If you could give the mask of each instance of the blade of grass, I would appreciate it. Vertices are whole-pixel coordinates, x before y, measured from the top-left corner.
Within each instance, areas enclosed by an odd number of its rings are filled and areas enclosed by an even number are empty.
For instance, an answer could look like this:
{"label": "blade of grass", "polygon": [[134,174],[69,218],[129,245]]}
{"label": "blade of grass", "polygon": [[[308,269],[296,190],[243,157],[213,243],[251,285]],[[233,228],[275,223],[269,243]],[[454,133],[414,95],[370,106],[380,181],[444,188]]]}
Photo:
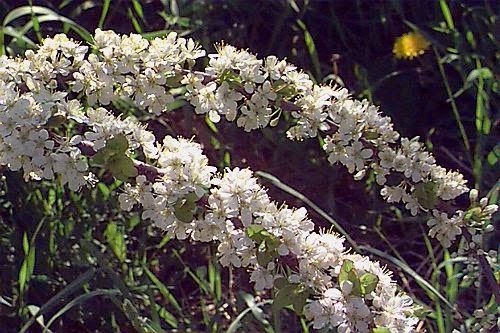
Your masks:
{"label": "blade of grass", "polygon": [[[38,21],[38,17],[36,13],[33,12],[33,10],[31,10],[31,21],[33,24],[33,29],[37,38],[39,42],[42,42],[42,36],[40,32],[40,22]],[[29,0],[29,4],[31,8],[33,7],[32,4],[32,0]]]}
{"label": "blade of grass", "polygon": [[[46,329],[48,333],[54,333],[54,332],[47,328],[46,328],[43,316],[39,316],[36,320],[36,321],[44,330]],[[39,308],[38,306],[32,305],[27,305],[26,307],[31,315],[35,315],[38,312]]]}
{"label": "blade of grass", "polygon": [[215,296],[217,301],[221,301],[221,281],[220,272],[217,263],[216,263],[212,260],[211,259],[208,263],[208,268],[207,268],[209,284],[211,289]]}
{"label": "blade of grass", "polygon": [[116,289],[98,289],[85,294],[80,295],[75,298],[66,304],[57,312],[52,317],[47,323],[42,333],[46,333],[47,331],[54,322],[56,320],[66,312],[75,306],[79,305],[84,302],[91,298],[99,296],[119,295],[122,293]]}
{"label": "blade of grass", "polygon": [[54,14],[55,12],[48,8],[41,6],[23,6],[12,10],[6,15],[3,21],[3,26],[6,26],[13,21],[23,16],[30,15],[32,14],[30,13],[35,13],[39,15],[48,14]]}
{"label": "blade of grass", "polygon": [[143,266],[143,268],[146,274],[153,284],[157,287],[160,292],[165,298],[178,312],[182,314],[182,309],[176,299],[170,292],[166,286],[145,266]]}
{"label": "blade of grass", "polygon": [[155,325],[161,327],[160,323],[159,308],[161,308],[162,307],[155,302],[155,298],[151,289],[149,288],[144,292],[147,294],[149,302],[149,308],[152,320]]}
{"label": "blade of grass", "polygon": [[[76,32],[83,39],[87,42],[92,43],[92,35],[86,29],[79,25],[75,22],[68,18],[60,15],[54,12],[53,14],[49,14],[43,15],[38,17],[38,23],[47,22],[59,22],[68,24],[70,28]],[[20,33],[25,34],[34,27],[33,22],[29,20],[23,27],[20,31]]]}
{"label": "blade of grass", "polygon": [[185,272],[196,282],[198,286],[205,294],[209,295],[214,296],[212,292],[211,294],[210,287],[207,282],[200,279],[190,268],[184,261],[180,255],[177,250],[174,249],[173,252],[174,255],[184,267]]}
{"label": "blade of grass", "polygon": [[[439,275],[440,271],[438,270],[436,261],[433,249],[429,239],[425,233],[423,233],[424,241],[433,268],[433,272],[431,276],[431,280],[437,290],[440,286],[438,280]],[[435,307],[435,313],[438,330],[439,333],[446,333],[446,323],[445,325],[446,320],[444,317],[440,302],[436,302],[435,297],[431,296]]]}
{"label": "blade of grass", "polygon": [[178,322],[175,316],[163,307],[155,303],[154,304],[155,306],[159,316],[163,319],[171,326],[176,329],[178,328]]}
{"label": "blade of grass", "polygon": [[[14,38],[22,41],[32,48],[36,48],[36,43],[31,40],[31,39],[21,33],[14,28],[9,26],[1,28],[0,29],[0,39],[2,39],[3,41],[2,35],[8,35]],[[2,45],[0,47],[3,47],[3,43]]]}
{"label": "blade of grass", "polygon": [[131,8],[128,8],[127,13],[128,16],[133,26],[137,33],[142,33],[142,29],[139,23],[135,17],[135,16]]}
{"label": "blade of grass", "polygon": [[[32,19],[23,26],[19,33],[21,35],[25,35],[33,27],[35,31],[39,29],[39,25],[41,22],[56,21],[68,24],[81,38],[90,43],[92,40],[92,36],[86,29],[72,20],[59,14],[51,9],[41,6],[22,6],[13,10],[7,14],[3,21],[0,37],[0,43],[2,46],[1,54],[5,54],[4,41],[4,29],[12,22],[24,16],[30,15]],[[33,20],[34,15],[37,20]]]}
{"label": "blade of grass", "polygon": [[319,59],[318,55],[314,41],[305,24],[301,19],[297,19],[296,24],[302,29],[305,45],[312,63],[314,72],[314,77],[319,81],[321,78],[321,68]]}
{"label": "blade of grass", "polygon": [[449,8],[446,2],[446,0],[439,0],[439,3],[443,16],[444,17],[447,24],[450,29],[454,29],[454,24],[452,16]]}
{"label": "blade of grass", "polygon": [[39,311],[29,319],[27,323],[22,327],[19,333],[23,333],[27,331],[30,326],[35,322],[38,317],[45,314],[55,306],[62,300],[66,297],[72,294],[93,278],[98,271],[94,268],[92,268],[81,274],[73,281],[65,287],[50,299],[46,303],[40,307]]}
{"label": "blade of grass", "polygon": [[444,69],[442,62],[442,59],[436,47],[432,47],[435,55],[440,74],[444,84],[446,92],[448,96],[454,117],[460,132],[467,155],[471,165],[475,165],[472,157],[471,148],[469,142],[468,136],[467,135],[459,113],[457,105],[454,98],[446,75]]}
{"label": "blade of grass", "polygon": [[102,4],[102,8],[100,16],[98,23],[98,28],[101,29],[102,29],[105,20],[109,9],[110,1],[111,0],[104,0]]}
{"label": "blade of grass", "polygon": [[226,331],[226,333],[236,333],[240,325],[241,320],[250,312],[252,311],[252,308],[259,307],[260,307],[266,304],[271,304],[273,300],[266,300],[261,302],[253,304],[250,308],[250,306],[241,312],[231,323]]}
{"label": "blade of grass", "polygon": [[100,267],[107,275],[112,281],[114,287],[118,288],[121,292],[126,298],[131,300],[133,298],[131,293],[129,289],[118,273],[117,273],[109,263],[112,261],[111,257],[106,255],[106,253],[101,253],[97,247],[89,241],[81,239],[80,244],[84,250],[89,252],[93,256],[96,258],[97,262]]}

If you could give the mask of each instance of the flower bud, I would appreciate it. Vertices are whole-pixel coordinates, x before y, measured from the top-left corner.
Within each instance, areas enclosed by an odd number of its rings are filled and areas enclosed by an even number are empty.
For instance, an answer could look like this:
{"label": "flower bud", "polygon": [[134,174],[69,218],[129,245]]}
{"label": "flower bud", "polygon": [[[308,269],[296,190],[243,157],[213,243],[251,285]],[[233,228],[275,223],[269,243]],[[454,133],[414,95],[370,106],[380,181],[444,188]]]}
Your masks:
{"label": "flower bud", "polygon": [[484,214],[490,216],[495,213],[498,209],[498,205],[492,204],[494,205],[489,205],[484,208],[483,213]]}
{"label": "flower bud", "polygon": [[472,189],[469,193],[469,197],[471,204],[475,203],[477,201],[478,197],[478,190],[476,189]]}
{"label": "flower bud", "polygon": [[486,207],[488,203],[488,199],[489,198],[485,197],[481,199],[480,202],[480,206],[482,207]]}
{"label": "flower bud", "polygon": [[495,228],[494,227],[492,224],[488,224],[484,229],[485,232],[488,233],[494,231]]}
{"label": "flower bud", "polygon": [[360,171],[355,174],[354,177],[355,180],[360,180],[364,178],[366,174],[366,169],[364,169]]}

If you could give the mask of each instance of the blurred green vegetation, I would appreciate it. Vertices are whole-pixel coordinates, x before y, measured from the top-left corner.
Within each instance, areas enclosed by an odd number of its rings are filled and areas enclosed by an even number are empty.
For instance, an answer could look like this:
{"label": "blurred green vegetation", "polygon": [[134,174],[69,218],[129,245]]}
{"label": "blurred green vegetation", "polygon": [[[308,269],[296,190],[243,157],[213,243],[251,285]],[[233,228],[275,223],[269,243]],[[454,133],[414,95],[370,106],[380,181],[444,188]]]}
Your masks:
{"label": "blurred green vegetation", "polygon": [[[45,36],[65,32],[76,38],[89,41],[94,28],[111,29],[121,33],[137,32],[147,37],[163,36],[171,30],[195,38],[210,52],[220,40],[253,51],[261,57],[271,54],[286,58],[312,75],[316,82],[344,84],[357,98],[367,98],[392,117],[396,128],[406,137],[421,136],[442,166],[462,171],[472,185],[496,201],[499,175],[498,111],[499,7],[497,1],[359,1],[237,0],[231,1],[173,0],[151,1],[5,1],[0,1],[0,48],[8,55],[18,54],[33,46]],[[255,295],[243,271],[228,271],[220,268],[213,255],[215,249],[208,245],[187,244],[168,239],[137,216],[120,212],[113,192],[119,192],[120,182],[105,174],[95,189],[74,193],[53,183],[25,183],[20,174],[4,171],[1,182],[0,214],[0,332],[62,332],[159,332],[176,330],[180,332],[274,332],[263,295]],[[487,290],[471,287],[463,277],[461,260],[449,260],[449,253],[427,238],[423,218],[413,218],[382,202],[372,181],[355,182],[343,168],[328,166],[317,141],[289,142],[284,135],[286,122],[275,128],[246,134],[228,123],[210,127],[181,102],[179,107],[158,119],[145,119],[158,137],[168,134],[194,136],[204,144],[212,164],[220,166],[247,166],[273,174],[320,207],[310,213],[320,228],[331,226],[320,214],[330,215],[354,238],[365,252],[376,256],[396,272],[406,289],[422,306],[422,332],[451,332],[453,328],[473,324],[471,311],[486,301]],[[424,54],[411,60],[396,59],[391,52],[395,38],[409,31],[420,32],[431,44]],[[275,198],[299,206],[305,203],[286,188],[274,186],[267,178],[261,179]],[[284,310],[283,332],[312,332],[303,320]],[[491,247],[498,246],[498,233],[490,238]],[[135,112],[116,105],[121,112]]]}

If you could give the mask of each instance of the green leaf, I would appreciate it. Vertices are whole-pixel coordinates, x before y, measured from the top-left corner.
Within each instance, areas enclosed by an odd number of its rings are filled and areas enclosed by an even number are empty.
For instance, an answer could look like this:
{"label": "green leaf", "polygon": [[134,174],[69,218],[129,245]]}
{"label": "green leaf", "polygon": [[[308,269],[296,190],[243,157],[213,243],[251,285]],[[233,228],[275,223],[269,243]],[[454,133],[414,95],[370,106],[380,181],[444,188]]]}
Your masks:
{"label": "green leaf", "polygon": [[339,283],[348,279],[348,273],[353,269],[354,265],[354,263],[350,260],[345,259],[343,263],[338,277]]}
{"label": "green leaf", "polygon": [[163,307],[162,307],[159,305],[157,303],[155,307],[158,312],[159,316],[163,319],[171,326],[174,328],[176,328],[178,327],[178,323],[176,317],[171,313]]}
{"label": "green leaf", "polygon": [[415,185],[415,189],[414,193],[418,201],[424,208],[429,209],[433,209],[438,201],[437,194],[437,184],[434,182],[422,182]]}
{"label": "green leaf", "polygon": [[377,276],[374,274],[370,273],[366,273],[362,275],[361,275],[359,279],[360,280],[361,290],[363,295],[366,294],[370,293],[374,291],[377,285],[379,280]]}
{"label": "green leaf", "polygon": [[488,153],[487,158],[488,164],[492,166],[496,164],[500,155],[500,145],[497,145]]}
{"label": "green leaf", "polygon": [[274,287],[278,289],[280,289],[284,287],[289,284],[288,279],[284,277],[281,277],[274,280]]}
{"label": "green leaf", "polygon": [[226,69],[228,70],[224,70],[219,76],[220,83],[221,82],[227,82],[232,87],[240,85],[242,82],[241,78],[232,70],[230,69]]}
{"label": "green leaf", "polygon": [[[274,285],[278,290],[275,295],[272,307],[274,312],[278,311],[283,308],[289,305],[292,305],[294,311],[297,315],[301,315],[305,304],[310,294],[309,288],[306,288],[300,284],[293,284],[288,282],[286,278],[280,278],[281,281]],[[276,286],[279,285],[279,288]]]}
{"label": "green leaf", "polygon": [[97,182],[97,187],[99,190],[104,200],[107,200],[109,198],[110,192],[109,188],[104,183],[100,182],[98,184]]}
{"label": "green leaf", "polygon": [[293,284],[289,284],[278,290],[273,300],[273,304],[272,305],[273,311],[277,311],[289,305],[292,305],[292,297],[293,292],[296,287],[297,286]]}
{"label": "green leaf", "polygon": [[110,155],[108,150],[104,148],[104,149],[99,150],[96,154],[92,156],[91,161],[94,164],[100,165],[104,165],[108,162]]}
{"label": "green leaf", "polygon": [[387,328],[380,327],[378,328],[374,328],[372,332],[375,333],[390,333],[390,330]]}
{"label": "green leaf", "polygon": [[357,273],[355,269],[354,268],[354,264],[352,261],[348,260],[344,260],[343,264],[342,264],[338,279],[340,285],[343,281],[348,281],[352,283],[353,285],[351,293],[355,295],[360,296],[363,294],[362,291],[360,280],[357,275]]}
{"label": "green leaf", "polygon": [[138,173],[136,168],[132,159],[124,155],[119,157],[114,156],[109,162],[109,169],[115,178],[124,181],[132,177],[136,177]]}
{"label": "green leaf", "polygon": [[132,231],[141,221],[139,217],[139,215],[132,215],[128,221],[127,228],[128,231]]}
{"label": "green leaf", "polygon": [[26,259],[27,261],[27,271],[26,278],[28,282],[31,278],[33,274],[35,262],[35,254],[36,248],[35,246],[31,246],[27,257]]}
{"label": "green leaf", "polygon": [[367,131],[366,133],[365,131],[364,137],[368,140],[374,140],[378,138],[379,138],[379,134],[377,132],[373,131]]}
{"label": "green leaf", "polygon": [[119,153],[123,153],[128,149],[129,145],[128,141],[125,135],[121,134],[117,135],[116,134],[113,138],[106,141],[106,148],[109,149],[114,152]]}
{"label": "green leaf", "polygon": [[23,292],[26,284],[27,278],[27,261],[25,260],[23,260],[19,273],[18,279],[19,283],[19,286],[21,293]]}
{"label": "green leaf", "polygon": [[265,241],[258,246],[257,253],[257,261],[261,266],[265,267],[274,259],[278,256],[276,252],[268,247]]}
{"label": "green leaf", "polygon": [[298,292],[297,292],[293,298],[292,303],[294,311],[298,316],[302,315],[303,309],[310,294],[309,290],[305,289]]}
{"label": "green leaf", "polygon": [[[275,244],[277,241],[276,237],[265,229],[265,228],[260,225],[249,225],[246,229],[247,236],[253,240],[258,244],[260,244],[267,240],[269,245]],[[279,245],[278,243],[276,246]]]}
{"label": "green leaf", "polygon": [[251,224],[253,225],[249,225],[246,229],[246,232],[247,236],[253,240],[254,240],[254,237],[256,237],[264,230],[265,230],[263,226],[259,225]]}
{"label": "green leaf", "polygon": [[107,241],[116,257],[121,261],[119,262],[124,262],[126,258],[126,251],[125,236],[122,228],[118,227],[116,223],[110,222],[107,226],[104,232],[104,235]]}
{"label": "green leaf", "polygon": [[29,280],[33,272],[35,256],[35,251],[34,247],[30,247],[27,234],[28,233],[24,232],[22,242],[23,251],[25,255],[19,271],[18,277],[19,287],[21,292],[25,291],[26,284]]}
{"label": "green leaf", "polygon": [[187,202],[194,203],[194,202],[198,201],[198,197],[195,192],[189,192],[185,197],[185,200],[186,198]]}
{"label": "green leaf", "polygon": [[194,211],[196,207],[196,206],[195,202],[188,200],[185,198],[181,198],[175,203],[174,208],[174,215],[181,221],[185,223],[190,223],[194,218]]}
{"label": "green leaf", "polygon": [[29,249],[29,244],[28,237],[26,232],[24,232],[23,235],[22,243],[23,249],[25,255],[28,255]]}

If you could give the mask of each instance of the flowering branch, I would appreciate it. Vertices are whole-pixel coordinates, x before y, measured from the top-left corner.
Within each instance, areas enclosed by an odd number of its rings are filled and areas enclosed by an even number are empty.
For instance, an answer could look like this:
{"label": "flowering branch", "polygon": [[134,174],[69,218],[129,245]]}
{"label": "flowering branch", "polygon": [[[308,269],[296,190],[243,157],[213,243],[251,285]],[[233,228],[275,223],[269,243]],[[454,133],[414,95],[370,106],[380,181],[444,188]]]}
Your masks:
{"label": "flowering branch", "polygon": [[[340,331],[368,332],[375,328],[384,328],[392,332],[412,332],[416,324],[411,298],[399,292],[389,273],[376,262],[345,249],[342,237],[329,233],[317,233],[304,208],[294,209],[273,202],[249,170],[233,169],[219,175],[196,143],[180,138],[166,137],[161,143],[132,117],[120,118],[102,106],[125,98],[138,108],[159,115],[175,97],[173,88],[185,87],[187,98],[199,114],[207,114],[214,123],[220,121],[222,116],[248,131],[268,126],[279,118],[281,110],[289,111],[295,119],[295,125],[287,131],[289,138],[298,140],[325,134],[325,149],[330,163],[341,163],[359,180],[371,171],[383,188],[381,192],[388,202],[403,202],[413,215],[421,211],[432,211],[429,233],[448,247],[465,226],[487,231],[486,222],[497,209],[496,205],[487,205],[483,199],[476,204],[477,194],[471,190],[471,206],[465,211],[456,211],[452,217],[438,208],[438,202],[451,200],[467,191],[463,175],[437,166],[433,157],[417,139],[400,139],[389,118],[383,116],[370,103],[352,100],[345,89],[314,85],[308,76],[286,62],[271,56],[262,61],[248,52],[226,45],[219,45],[217,54],[209,55],[209,65],[204,72],[193,71],[195,60],[206,55],[192,40],[177,37],[176,33],[149,41],[138,35],[120,36],[111,31],[97,30],[94,37],[96,53],[89,53],[87,48],[61,34],[46,39],[37,51],[28,50],[23,58],[0,57],[0,164],[14,171],[22,170],[26,180],[55,179],[56,174],[72,191],[93,185],[97,180],[92,170],[97,167],[105,168],[124,183],[123,193],[118,196],[123,211],[140,210],[141,216],[179,239],[218,243],[218,256],[222,265],[247,268],[257,290],[276,289],[275,310],[291,304],[298,314],[303,310],[315,329],[336,328]],[[398,178],[396,184],[388,185],[388,175]]]}

